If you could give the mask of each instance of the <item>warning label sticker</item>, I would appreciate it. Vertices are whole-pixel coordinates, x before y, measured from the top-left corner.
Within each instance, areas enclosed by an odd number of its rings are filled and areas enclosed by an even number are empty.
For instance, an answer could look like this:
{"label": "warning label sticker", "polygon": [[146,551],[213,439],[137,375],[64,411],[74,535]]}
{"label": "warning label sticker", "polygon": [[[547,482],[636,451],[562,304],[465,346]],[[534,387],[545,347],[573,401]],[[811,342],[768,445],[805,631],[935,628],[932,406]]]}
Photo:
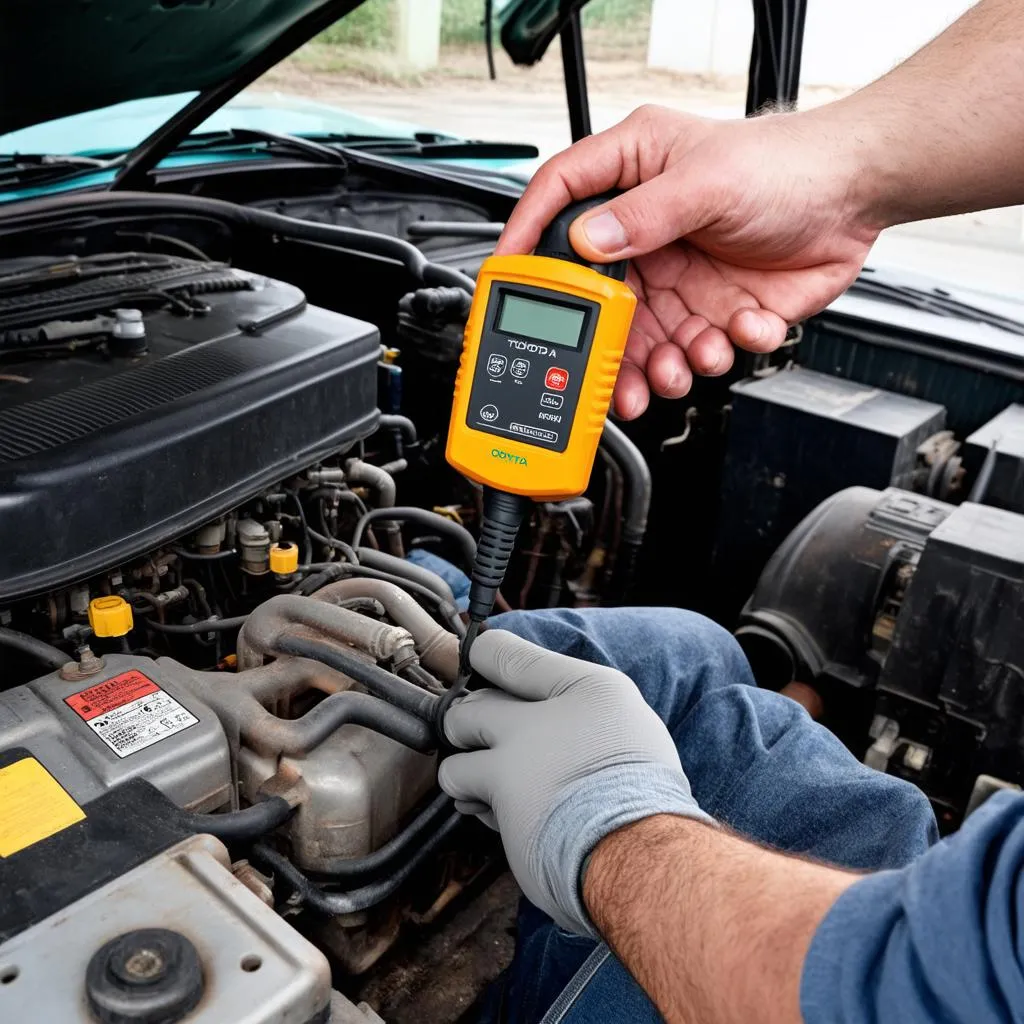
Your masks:
{"label": "warning label sticker", "polygon": [[132,670],[90,687],[65,699],[66,703],[113,752],[123,758],[198,724],[198,719],[169,694],[141,672]]}
{"label": "warning label sticker", "polygon": [[0,858],[8,857],[69,827],[85,818],[86,814],[36,758],[28,757],[0,769]]}

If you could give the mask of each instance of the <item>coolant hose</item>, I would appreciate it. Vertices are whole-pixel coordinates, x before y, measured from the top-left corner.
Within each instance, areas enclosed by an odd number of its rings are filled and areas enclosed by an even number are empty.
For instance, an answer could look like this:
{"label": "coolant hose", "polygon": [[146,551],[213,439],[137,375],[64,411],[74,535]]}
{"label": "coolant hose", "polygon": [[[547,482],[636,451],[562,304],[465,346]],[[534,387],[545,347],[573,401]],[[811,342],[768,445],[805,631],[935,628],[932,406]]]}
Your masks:
{"label": "coolant hose", "polygon": [[635,573],[637,558],[645,536],[652,493],[652,482],[650,470],[641,452],[623,431],[610,420],[606,420],[601,443],[623,472],[625,491],[620,552],[616,566],[613,584],[613,599],[621,602],[627,599]]}
{"label": "coolant hose", "polygon": [[[374,664],[364,660],[337,645],[305,636],[286,633],[279,637],[275,646],[276,652],[317,661],[359,682],[373,695],[373,702],[391,710],[400,711],[407,717],[416,716],[412,721],[428,722],[432,720],[438,698],[417,686],[398,677]],[[358,722],[385,733],[415,749],[432,749],[432,736],[424,733],[402,720],[396,719],[387,723],[391,731],[368,720]],[[305,721],[338,697],[365,697],[366,695],[345,692],[330,696],[297,721]]]}
{"label": "coolant hose", "polygon": [[[252,700],[253,708],[239,724],[240,734],[254,750],[290,757],[304,757],[344,725],[358,725],[379,733],[421,753],[429,753],[436,749],[437,743],[432,727],[420,717],[369,694],[348,690],[331,694],[297,719],[281,719]],[[396,680],[435,702],[438,698],[403,680]]]}
{"label": "coolant hose", "polygon": [[405,577],[359,564],[341,563],[318,563],[311,566],[305,566],[306,570],[316,571],[316,578],[310,577],[311,582],[308,587],[303,580],[302,593],[305,597],[321,589],[326,582],[347,578],[361,578],[387,582],[396,586],[424,601],[437,611],[438,616],[456,636],[461,636],[465,631],[465,627],[461,619],[459,610],[455,604],[439,597],[437,592]]}
{"label": "coolant hose", "polygon": [[[395,505],[396,493],[396,485],[393,477],[380,467],[357,459],[349,459],[345,465],[345,475],[348,485],[361,484],[373,488],[377,493],[377,510],[391,508]],[[387,536],[388,547],[392,555],[399,558],[405,556],[402,544],[401,528],[394,518],[381,516],[381,525]]]}
{"label": "coolant hose", "polygon": [[252,849],[252,858],[267,866],[288,883],[309,907],[325,915],[334,916],[360,912],[380,903],[391,895],[432,855],[460,824],[462,816],[457,811],[443,822],[441,826],[420,845],[400,867],[384,878],[347,892],[328,892],[318,886],[284,856],[261,842]]}
{"label": "coolant hose", "polygon": [[300,595],[280,594],[263,602],[249,616],[237,640],[236,649],[238,669],[243,670],[261,665],[266,656],[277,652],[277,640],[287,632],[303,631],[357,647],[377,661],[393,659],[397,667],[414,658],[413,636],[405,629]]}
{"label": "coolant hose", "polygon": [[295,809],[284,797],[274,796],[240,810],[221,813],[196,813],[180,810],[176,816],[177,822],[194,834],[208,834],[229,843],[255,841],[286,822]]}
{"label": "coolant hose", "polygon": [[410,418],[400,414],[382,414],[378,420],[378,430],[385,430],[398,431],[401,436],[403,443],[412,446],[418,442],[418,436],[416,426]]}
{"label": "coolant hose", "polygon": [[144,620],[146,626],[157,632],[186,635],[191,634],[202,634],[212,632],[227,632],[242,628],[249,617],[244,615],[220,619],[208,619],[191,623],[173,624],[164,623],[148,618]]}
{"label": "coolant hose", "polygon": [[366,530],[371,523],[377,520],[386,519],[412,522],[441,534],[459,546],[465,569],[471,571],[474,564],[476,553],[476,542],[470,532],[463,526],[432,511],[415,507],[398,506],[393,508],[371,510],[360,519],[355,529],[352,539],[352,546],[358,550]]}
{"label": "coolant hose", "polygon": [[456,600],[450,586],[437,574],[417,564],[371,548],[361,547],[356,552],[359,565],[384,571],[405,578],[431,590],[442,600],[454,605]]}
{"label": "coolant hose", "polygon": [[75,660],[69,655],[64,653],[54,646],[19,631],[4,627],[0,627],[0,646],[7,647],[32,657],[52,669],[59,669],[64,665]]}
{"label": "coolant hose", "polygon": [[382,605],[388,617],[412,636],[421,663],[431,671],[440,675],[449,683],[455,681],[458,664],[458,646],[456,637],[432,618],[406,591],[402,585],[383,580],[360,578],[350,578],[328,584],[311,595],[314,600],[335,604],[353,597],[371,598]]}
{"label": "coolant hose", "polygon": [[359,884],[376,877],[387,871],[395,869],[397,862],[410,854],[411,850],[427,837],[440,819],[448,817],[454,809],[454,801],[446,794],[440,793],[401,831],[381,847],[365,856],[341,862],[331,873],[331,878],[340,883]]}

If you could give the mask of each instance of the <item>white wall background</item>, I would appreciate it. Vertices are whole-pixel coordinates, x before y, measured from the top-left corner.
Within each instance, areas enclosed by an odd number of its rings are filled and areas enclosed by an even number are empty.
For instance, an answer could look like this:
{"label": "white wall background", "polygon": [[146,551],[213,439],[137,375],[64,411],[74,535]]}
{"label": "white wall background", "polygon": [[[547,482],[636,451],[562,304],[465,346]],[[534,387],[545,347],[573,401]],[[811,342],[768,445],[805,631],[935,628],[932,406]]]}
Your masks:
{"label": "white wall background", "polygon": [[[971,0],[808,0],[801,80],[802,84],[847,87],[863,85],[884,73],[946,27],[972,5]],[[691,73],[733,76],[746,76],[753,22],[751,0],[654,0],[648,58],[650,66]]]}

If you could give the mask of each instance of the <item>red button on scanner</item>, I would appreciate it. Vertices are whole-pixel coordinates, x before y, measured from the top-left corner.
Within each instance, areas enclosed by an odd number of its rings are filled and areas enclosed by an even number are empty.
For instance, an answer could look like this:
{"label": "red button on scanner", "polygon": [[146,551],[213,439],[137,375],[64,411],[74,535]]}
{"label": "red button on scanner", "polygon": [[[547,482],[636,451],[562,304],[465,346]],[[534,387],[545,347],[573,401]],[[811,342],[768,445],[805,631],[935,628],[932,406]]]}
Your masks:
{"label": "red button on scanner", "polygon": [[552,367],[547,370],[545,378],[545,387],[550,390],[555,391],[564,391],[568,382],[568,371],[557,367]]}

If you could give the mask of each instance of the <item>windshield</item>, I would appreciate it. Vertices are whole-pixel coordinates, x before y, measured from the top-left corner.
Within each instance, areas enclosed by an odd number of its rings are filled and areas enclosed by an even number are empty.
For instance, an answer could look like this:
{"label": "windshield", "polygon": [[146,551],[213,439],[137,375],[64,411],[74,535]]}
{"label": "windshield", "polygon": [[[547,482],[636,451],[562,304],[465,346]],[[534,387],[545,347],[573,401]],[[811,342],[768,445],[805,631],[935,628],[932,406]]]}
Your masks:
{"label": "windshield", "polygon": [[[46,153],[88,155],[121,153],[132,149],[192,100],[196,93],[179,94],[136,100],[43,123],[0,136],[0,154],[23,153]],[[216,112],[196,129],[196,134],[242,128],[296,135],[315,134],[392,135],[402,138],[411,138],[417,127],[394,119],[360,115],[310,98],[287,94],[258,84],[244,91]]]}
{"label": "windshield", "polygon": [[[375,153],[400,159],[424,159],[525,178],[542,160],[570,144],[562,68],[557,45],[533,68],[513,66],[494,33],[493,74],[484,51],[483,0],[444,0],[443,4],[407,4],[400,19],[398,0],[369,0],[270,71],[199,126],[195,135],[227,134],[222,143],[196,140],[163,162],[167,165],[250,158],[257,148],[226,136],[231,130],[311,137],[329,145],[377,146]],[[582,10],[593,130],[608,128],[644,103],[658,103],[714,118],[743,115],[753,16],[748,2],[705,25],[689,4],[630,0],[591,0]],[[1016,207],[886,230],[871,254],[870,264],[917,272],[984,292],[1021,297],[1024,287],[1024,210]],[[800,105],[806,108],[840,97],[917,47],[969,5],[969,0],[935,0],[913,7],[929,13],[926,19],[908,11],[893,21],[882,52],[860,7],[813,0],[808,9]],[[131,149],[194,98],[187,92],[126,103],[0,135],[0,154],[60,154],[80,157],[113,156]],[[115,172],[71,165],[67,180],[46,179],[47,169],[30,168],[20,192],[16,172],[0,194],[0,201],[40,194],[53,189],[103,185]],[[423,140],[433,133],[461,139],[528,143],[537,146],[540,158],[526,159],[512,151],[489,153],[376,145],[383,139]]]}

